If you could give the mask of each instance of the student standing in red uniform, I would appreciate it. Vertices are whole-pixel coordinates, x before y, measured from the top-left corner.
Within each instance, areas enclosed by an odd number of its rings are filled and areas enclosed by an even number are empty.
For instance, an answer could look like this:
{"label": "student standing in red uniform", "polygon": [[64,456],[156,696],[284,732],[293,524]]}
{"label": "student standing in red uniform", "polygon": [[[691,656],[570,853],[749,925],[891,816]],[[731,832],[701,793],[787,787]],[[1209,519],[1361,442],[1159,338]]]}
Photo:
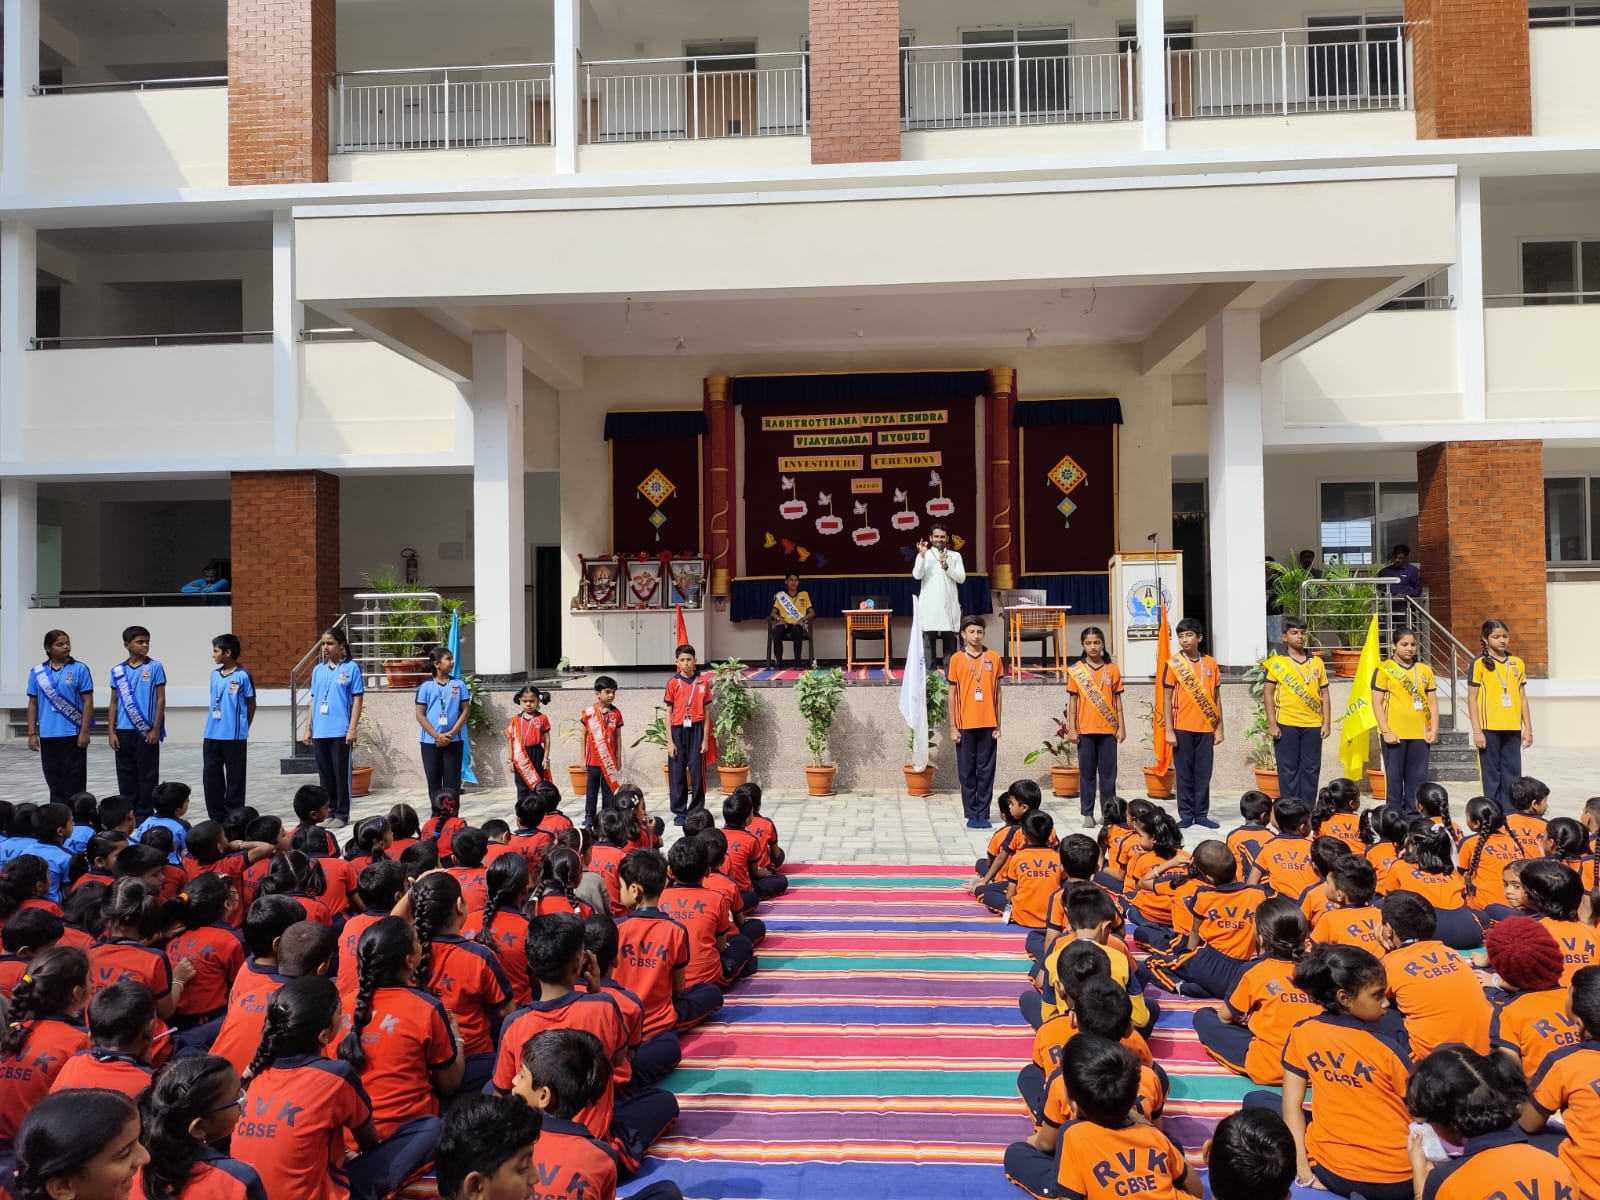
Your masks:
{"label": "student standing in red uniform", "polygon": [[498,857],[487,869],[486,878],[489,898],[487,907],[478,912],[469,914],[461,933],[494,953],[509,982],[512,1003],[518,1007],[532,1000],[525,943],[530,920],[522,910],[530,889],[528,866],[520,854],[512,853]]}
{"label": "student standing in red uniform", "polygon": [[667,682],[662,702],[667,706],[667,726],[669,733],[669,797],[675,825],[682,827],[687,811],[705,808],[705,774],[710,757],[714,752],[714,742],[708,740],[712,675],[698,671],[695,647],[684,643],[675,649],[676,672]]}
{"label": "student standing in red uniform", "polygon": [[8,1025],[0,1033],[0,1076],[6,1083],[0,1090],[0,1160],[9,1159],[17,1134],[30,1109],[45,1095],[70,1056],[89,1047],[89,1037],[81,1021],[88,998],[89,961],[81,951],[66,947],[57,947],[37,954],[13,993]]}
{"label": "student standing in red uniform", "polygon": [[239,1073],[226,1060],[211,1054],[173,1060],[156,1076],[142,1105],[144,1142],[152,1157],[135,1178],[131,1200],[270,1200],[256,1169],[215,1148],[229,1142],[247,1101]]}
{"label": "student standing in red uniform", "polygon": [[617,687],[615,679],[602,674],[594,682],[596,702],[583,710],[579,717],[580,735],[584,742],[584,763],[587,775],[584,826],[592,828],[596,825],[599,810],[613,807],[615,789],[621,785],[622,758],[620,732],[624,724],[621,712],[614,704]]}
{"label": "student standing in red uniform", "polygon": [[150,1063],[156,1034],[160,1029],[153,992],[144,984],[128,981],[100,990],[88,1007],[91,1046],[68,1059],[52,1084],[51,1092],[74,1088],[108,1088],[135,1098],[149,1085],[152,1073]]}
{"label": "student standing in red uniform", "polygon": [[175,903],[187,931],[167,941],[168,961],[189,961],[194,967],[194,976],[183,990],[173,1021],[180,1045],[207,1050],[219,1032],[227,1010],[227,998],[245,959],[244,940],[232,923],[239,906],[235,881],[218,874],[203,874],[190,881]]}
{"label": "student standing in red uniform", "polygon": [[[509,746],[509,759],[516,788],[517,813],[520,820],[522,803],[531,797],[536,786],[550,778],[547,762],[551,725],[548,717],[538,711],[549,695],[531,686],[524,686],[513,699],[519,710],[503,730]],[[523,826],[530,829],[538,824],[536,820]]]}
{"label": "student standing in red uniform", "polygon": [[460,1099],[443,1119],[435,1160],[435,1175],[440,1200],[528,1200],[548,1194],[540,1191],[544,1184],[534,1166],[533,1151],[543,1125],[539,1113],[519,1100],[487,1095]]}
{"label": "student standing in red uniform", "polygon": [[621,983],[638,994],[646,1007],[644,1035],[648,1038],[666,1029],[686,1030],[720,1009],[723,1002],[721,990],[711,983],[688,987],[685,974],[690,960],[688,931],[661,911],[659,901],[666,884],[667,863],[657,851],[635,851],[626,858],[620,869],[623,905],[629,913],[618,921],[620,949],[617,976]]}

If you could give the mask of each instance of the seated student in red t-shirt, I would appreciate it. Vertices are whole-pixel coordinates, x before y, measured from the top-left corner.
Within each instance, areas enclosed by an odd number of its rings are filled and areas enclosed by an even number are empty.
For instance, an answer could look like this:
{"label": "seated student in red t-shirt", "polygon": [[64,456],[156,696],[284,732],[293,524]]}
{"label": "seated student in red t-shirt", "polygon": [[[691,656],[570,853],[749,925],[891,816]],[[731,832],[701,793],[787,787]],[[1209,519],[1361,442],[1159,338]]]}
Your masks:
{"label": "seated student in red t-shirt", "polygon": [[[184,990],[196,972],[193,963],[186,959],[172,965],[164,951],[149,944],[163,929],[162,905],[142,880],[120,878],[108,894],[102,913],[106,930],[89,950],[93,991],[128,978],[148,984],[157,996],[158,1015],[164,1022],[170,1020],[176,1012]],[[155,1062],[163,1063],[172,1051],[171,1042],[164,1036],[158,1038]]]}
{"label": "seated student in red t-shirt", "polygon": [[775,824],[770,818],[763,815],[761,809],[763,794],[760,785],[753,782],[748,782],[742,786],[750,797],[752,805],[752,814],[747,828],[760,839],[769,866],[775,873],[779,873],[787,857],[779,844],[779,835]]}
{"label": "seated student in red t-shirt", "polygon": [[626,816],[619,809],[609,808],[600,813],[597,823],[598,835],[591,849],[589,866],[604,882],[614,911],[620,906],[620,884],[616,873],[627,852],[628,833]]}
{"label": "seated student in red t-shirt", "polygon": [[214,1148],[219,1144],[228,1144],[234,1129],[243,1116],[241,1076],[225,1059],[212,1055],[196,1055],[172,1061],[153,1079],[143,1110],[143,1139],[152,1156],[135,1177],[130,1200],[146,1200],[147,1196],[177,1200],[269,1200],[256,1169]]}
{"label": "seated student in red t-shirt", "polygon": [[234,981],[245,960],[245,944],[233,921],[239,908],[238,880],[215,873],[202,873],[189,881],[175,903],[168,906],[168,917],[178,915],[186,929],[165,944],[169,961],[189,961],[194,967],[194,976],[183,990],[173,1021],[179,1045],[196,1049],[208,1049],[219,1032],[228,1007],[228,997]]}
{"label": "seated student in red t-shirt", "polygon": [[227,999],[227,1012],[210,1052],[225,1057],[242,1073],[259,1043],[260,1030],[270,995],[283,981],[278,962],[281,940],[292,926],[304,919],[299,904],[288,897],[269,896],[259,898],[249,906],[241,928],[247,956],[236,975]]}
{"label": "seated student in red t-shirt", "polygon": [[636,993],[624,987],[612,977],[620,947],[616,924],[608,917],[596,914],[584,920],[584,938],[586,947],[594,958],[601,991],[616,1003],[627,1029],[631,1058],[626,1070],[631,1071],[631,1082],[640,1088],[657,1084],[674,1070],[681,1060],[681,1047],[675,1030],[666,1031],[646,1041],[643,1034],[645,1012],[643,1002]]}
{"label": "seated student in red t-shirt", "polygon": [[161,1024],[157,1019],[155,994],[143,983],[128,981],[106,987],[96,994],[88,1007],[90,1046],[68,1058],[49,1089],[54,1092],[68,1088],[103,1088],[122,1092],[134,1099],[149,1085],[153,1071],[150,1065]]}
{"label": "seated student in red t-shirt", "polygon": [[[725,864],[728,845],[726,835],[711,824],[712,817],[703,810],[691,810],[685,820],[685,836],[694,836],[706,846],[708,858],[704,886],[723,894],[728,901],[738,933],[757,947],[766,937],[765,921],[746,913],[743,906],[743,896],[739,888],[722,869]],[[697,815],[702,824],[696,829],[689,828],[696,823]]]}
{"label": "seated student in red t-shirt", "polygon": [[468,916],[461,935],[492,950],[510,983],[513,1006],[528,1004],[532,999],[525,946],[529,920],[523,909],[530,890],[528,866],[520,854],[510,853],[498,857],[488,867],[485,878],[489,899],[485,908]]}
{"label": "seated student in red t-shirt", "polygon": [[536,875],[543,855],[554,843],[554,833],[539,826],[544,815],[544,800],[536,791],[530,791],[517,799],[515,810],[517,828],[510,834],[509,847],[524,858],[531,878]]}
{"label": "seated student in red t-shirt", "polygon": [[328,821],[332,808],[332,801],[328,791],[318,785],[308,784],[297,789],[293,801],[293,809],[299,821],[291,835],[302,835],[315,838],[313,846],[324,854],[333,855],[338,853],[337,839],[334,834],[322,826],[322,822]]}
{"label": "seated student in red t-shirt", "polygon": [[[205,872],[215,873],[235,880],[242,902],[245,893],[244,876],[249,867],[277,852],[276,845],[263,842],[232,841],[228,838],[221,822],[208,820],[195,825],[187,834],[183,866],[187,879],[192,880]],[[243,903],[238,914],[242,919]]]}
{"label": "seated student in red t-shirt", "polygon": [[535,1165],[534,1147],[541,1138],[541,1115],[519,1099],[494,1096],[462,1097],[443,1118],[433,1167],[439,1200],[530,1200],[537,1196],[560,1197],[566,1193],[540,1191],[551,1182],[542,1178]]}
{"label": "seated student in red t-shirt", "polygon": [[582,861],[577,851],[558,844],[546,854],[541,864],[541,873],[532,890],[526,908],[531,917],[567,912],[586,918],[595,911],[594,907],[578,893],[585,878]]}
{"label": "seated student in red t-shirt", "polygon": [[467,827],[467,823],[459,817],[460,805],[459,798],[447,791],[432,798],[432,815],[421,827],[419,840],[432,843],[437,850],[441,864],[452,858],[454,835]]}
{"label": "seated student in red t-shirt", "polygon": [[[294,919],[271,945],[274,954],[249,960],[241,971],[230,996],[228,1013],[210,1053],[227,1059],[242,1074],[259,1044],[267,1007],[273,994],[290,979],[316,975],[331,977],[332,962],[337,952],[336,937],[328,926],[298,919],[298,907],[287,901]],[[267,897],[252,907],[252,915],[262,903],[283,904],[287,898]],[[353,998],[346,996],[347,1009]],[[272,913],[273,922],[281,918]]]}
{"label": "seated student in red t-shirt", "polygon": [[66,930],[62,918],[41,910],[33,909],[17,912],[6,921],[0,933],[0,977],[0,997],[9,998],[17,982],[26,971],[28,962],[38,953],[60,942]]}
{"label": "seated student in red t-shirt", "polygon": [[0,1090],[0,1157],[10,1158],[14,1140],[29,1110],[44,1096],[69,1057],[89,1046],[89,1037],[82,1023],[82,1012],[89,998],[89,963],[82,950],[59,946],[38,953],[12,995],[9,1022],[0,1032],[0,1075],[6,1082]]}
{"label": "seated student in red t-shirt", "polygon": [[331,921],[336,925],[342,922],[350,908],[350,895],[356,890],[358,875],[351,862],[342,856],[326,849],[329,834],[319,826],[307,826],[296,830],[290,847],[305,854],[317,864],[323,876],[323,889],[316,897],[328,911]]}
{"label": "seated student in red t-shirt", "polygon": [[377,921],[389,915],[406,891],[408,880],[405,868],[395,859],[379,859],[362,868],[357,880],[356,896],[364,910],[348,916],[338,933],[338,958],[334,974],[343,992],[353,992],[356,985],[355,957],[360,936]]}
{"label": "seated student in red t-shirt", "polygon": [[[440,1126],[433,1114],[405,1118],[384,1137],[360,1074],[365,1062],[360,1029],[351,1034],[334,1059],[325,1050],[337,1040],[343,1019],[339,992],[330,979],[312,976],[289,981],[273,995],[261,1045],[246,1073],[244,1110],[232,1133],[230,1150],[239,1161],[255,1169],[270,1200],[334,1200],[347,1194],[383,1197],[396,1191],[431,1159]],[[360,1152],[353,1159],[345,1156],[350,1146]]]}
{"label": "seated student in red t-shirt", "polygon": [[757,965],[752,944],[737,934],[727,896],[704,885],[708,857],[705,844],[699,838],[678,838],[667,855],[674,883],[663,891],[660,901],[661,911],[681,924],[690,933],[690,961],[685,974],[685,984],[690,987],[709,982],[725,987],[754,973]]}
{"label": "seated student in red t-shirt", "polygon": [[[543,1123],[534,1152],[535,1175],[551,1189],[546,1195],[587,1200],[615,1200],[619,1172],[614,1147],[594,1137],[578,1118],[605,1085],[606,1063],[603,1045],[593,1034],[577,1029],[553,1029],[538,1034],[523,1047],[513,1087],[515,1097],[543,1116]],[[681,1190],[671,1181],[657,1181],[631,1194],[649,1200],[681,1200]]]}
{"label": "seated student in red t-shirt", "polygon": [[456,831],[452,843],[452,865],[447,872],[458,881],[468,913],[480,911],[487,904],[486,865],[489,843],[487,835],[480,829],[471,826]]}
{"label": "seated student in red t-shirt", "polygon": [[292,849],[272,858],[266,876],[261,880],[259,891],[260,895],[283,895],[294,899],[303,910],[304,918],[332,926],[334,922],[327,906],[322,899],[327,886],[320,862],[301,851]]}
{"label": "seated student in red t-shirt", "polygon": [[689,933],[660,909],[659,902],[667,880],[667,861],[656,851],[634,851],[624,861],[619,871],[625,916],[618,921],[620,948],[617,979],[640,996],[646,1007],[645,1034],[647,1038],[667,1029],[686,1030],[720,1009],[723,1002],[722,990],[712,983],[689,986],[685,976],[690,960]]}
{"label": "seated student in red t-shirt", "polygon": [[[729,875],[745,889],[753,892],[757,900],[773,898],[784,893],[789,885],[787,877],[775,872],[768,861],[762,840],[748,827],[755,810],[748,790],[737,788],[723,802],[724,833],[729,843]],[[747,889],[744,883],[746,877],[750,883]]]}

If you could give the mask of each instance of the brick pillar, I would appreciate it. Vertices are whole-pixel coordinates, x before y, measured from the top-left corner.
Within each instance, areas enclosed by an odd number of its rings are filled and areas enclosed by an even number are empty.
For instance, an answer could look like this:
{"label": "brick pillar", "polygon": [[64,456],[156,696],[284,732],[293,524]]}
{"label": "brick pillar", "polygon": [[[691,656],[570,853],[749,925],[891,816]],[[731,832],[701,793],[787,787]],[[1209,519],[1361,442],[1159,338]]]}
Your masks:
{"label": "brick pillar", "polygon": [[1417,135],[1423,139],[1528,136],[1532,133],[1528,3],[1524,0],[1405,0],[1404,12],[1414,50],[1412,87],[1415,99]]}
{"label": "brick pillar", "polygon": [[229,108],[229,183],[237,185],[328,181],[328,93],[336,67],[335,0],[228,0]]}
{"label": "brick pillar", "polygon": [[286,687],[292,666],[311,648],[319,634],[340,612],[340,564],[339,479],[325,472],[271,471],[233,473],[231,490],[233,631],[243,642],[243,659],[259,686]]}
{"label": "brick pillar", "polygon": [[1531,675],[1545,675],[1548,663],[1542,442],[1536,441],[1483,441],[1434,444],[1418,452],[1419,544],[1415,549],[1433,616],[1474,653],[1479,649],[1481,623],[1490,617],[1506,620],[1512,629],[1514,653],[1524,659]]}
{"label": "brick pillar", "polygon": [[812,162],[819,164],[896,161],[900,159],[901,106],[899,52],[900,0],[810,0],[810,127]]}

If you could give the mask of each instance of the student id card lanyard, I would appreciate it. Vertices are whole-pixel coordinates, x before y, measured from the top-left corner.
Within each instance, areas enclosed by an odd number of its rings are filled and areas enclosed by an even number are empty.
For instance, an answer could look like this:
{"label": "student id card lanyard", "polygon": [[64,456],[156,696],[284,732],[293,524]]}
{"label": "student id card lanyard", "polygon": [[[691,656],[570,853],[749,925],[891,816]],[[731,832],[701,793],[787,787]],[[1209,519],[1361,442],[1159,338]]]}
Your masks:
{"label": "student id card lanyard", "polygon": [[1412,690],[1412,707],[1414,711],[1421,712],[1425,710],[1425,704],[1418,674],[1420,665],[1414,661],[1410,668],[1401,668],[1404,674],[1410,682]]}
{"label": "student id card lanyard", "polygon": [[[983,703],[985,698],[983,681],[984,677],[981,671],[988,671],[991,667],[986,652],[975,656],[966,651],[964,651],[972,662],[974,671],[979,671],[974,686],[973,699],[975,703]],[[976,665],[982,663],[981,669]]]}
{"label": "student id card lanyard", "polygon": [[1501,691],[1501,701],[1500,706],[1504,709],[1509,709],[1513,707],[1510,688],[1511,684],[1514,680],[1514,676],[1509,667],[1509,662],[1505,663],[1507,670],[1506,675],[1502,678],[1500,661],[1491,657],[1491,661],[1494,663],[1493,670],[1497,683]]}

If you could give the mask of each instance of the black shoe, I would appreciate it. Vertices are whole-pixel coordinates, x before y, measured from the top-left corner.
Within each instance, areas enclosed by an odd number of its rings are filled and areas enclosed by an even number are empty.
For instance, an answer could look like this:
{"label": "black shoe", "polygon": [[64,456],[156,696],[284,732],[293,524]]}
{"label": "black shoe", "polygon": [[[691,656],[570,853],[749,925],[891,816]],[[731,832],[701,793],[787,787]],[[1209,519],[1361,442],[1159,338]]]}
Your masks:
{"label": "black shoe", "polygon": [[1191,819],[1185,818],[1179,822],[1179,829],[1187,829],[1192,827],[1195,822]]}
{"label": "black shoe", "polygon": [[682,813],[674,816],[673,822],[675,826],[680,827],[684,826],[685,817]]}
{"label": "black shoe", "polygon": [[991,821],[986,818],[977,818],[973,823],[973,828],[987,830],[993,827]]}
{"label": "black shoe", "polygon": [[1220,824],[1216,821],[1204,816],[1196,819],[1195,823],[1203,827],[1210,829],[1218,829]]}

